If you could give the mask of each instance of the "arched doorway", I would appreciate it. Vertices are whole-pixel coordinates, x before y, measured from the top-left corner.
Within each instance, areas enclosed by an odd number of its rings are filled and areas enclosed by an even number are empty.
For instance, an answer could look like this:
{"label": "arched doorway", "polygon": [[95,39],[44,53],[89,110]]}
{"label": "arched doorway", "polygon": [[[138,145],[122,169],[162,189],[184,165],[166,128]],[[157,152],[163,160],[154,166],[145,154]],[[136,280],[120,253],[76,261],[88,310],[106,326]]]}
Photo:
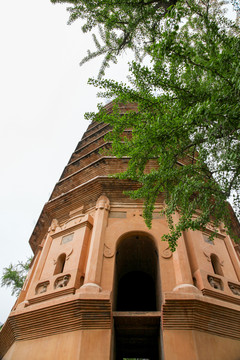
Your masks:
{"label": "arched doorway", "polygon": [[144,233],[136,233],[134,234],[129,234],[120,240],[116,250],[115,272],[114,300],[113,304],[115,328],[115,359],[120,360],[127,358],[150,359],[160,359],[159,351],[160,335],[160,318],[161,298],[158,253],[154,243],[150,236]]}
{"label": "arched doorway", "polygon": [[155,283],[152,277],[148,274],[142,271],[131,271],[123,276],[120,280],[118,284],[118,288],[117,311],[156,311],[156,296]]}

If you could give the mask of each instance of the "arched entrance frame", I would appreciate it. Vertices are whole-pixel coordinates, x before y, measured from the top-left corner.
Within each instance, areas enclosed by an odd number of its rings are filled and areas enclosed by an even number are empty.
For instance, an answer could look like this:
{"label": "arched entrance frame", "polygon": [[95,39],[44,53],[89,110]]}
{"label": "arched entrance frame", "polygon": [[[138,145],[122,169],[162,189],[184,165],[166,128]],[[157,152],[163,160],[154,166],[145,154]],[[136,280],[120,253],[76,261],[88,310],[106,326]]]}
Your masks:
{"label": "arched entrance frame", "polygon": [[[117,306],[118,286],[120,279],[128,273],[137,272],[141,272],[146,274],[154,280],[155,292],[155,303],[156,305],[154,310],[161,311],[161,291],[160,270],[157,240],[149,233],[145,231],[130,231],[121,235],[116,242],[115,251],[114,281],[113,290],[113,310],[118,310]],[[124,259],[121,255],[121,251],[125,253]],[[144,292],[144,283],[142,289]],[[135,254],[137,250],[138,254]],[[128,258],[126,260],[126,254]],[[118,263],[120,260],[121,264]]]}
{"label": "arched entrance frame", "polygon": [[[113,292],[114,343],[113,344],[113,359],[118,360],[125,358],[134,358],[163,359],[160,355],[162,351],[161,341],[160,324],[161,293],[159,260],[157,242],[153,236],[147,232],[143,231],[130,231],[121,235],[116,242],[115,253],[114,283]],[[127,287],[124,283],[121,290],[123,293],[119,294],[119,285],[122,279],[127,280]],[[153,287],[148,284],[144,284],[144,280],[152,282]],[[154,296],[153,301],[148,301],[148,296]],[[132,297],[132,302],[127,301],[130,294]],[[142,278],[134,278],[136,275]],[[136,297],[133,295],[136,290]],[[134,287],[132,292],[131,285]],[[130,275],[130,284],[128,281]],[[140,285],[140,289],[136,288]],[[135,307],[135,300],[137,304]]]}

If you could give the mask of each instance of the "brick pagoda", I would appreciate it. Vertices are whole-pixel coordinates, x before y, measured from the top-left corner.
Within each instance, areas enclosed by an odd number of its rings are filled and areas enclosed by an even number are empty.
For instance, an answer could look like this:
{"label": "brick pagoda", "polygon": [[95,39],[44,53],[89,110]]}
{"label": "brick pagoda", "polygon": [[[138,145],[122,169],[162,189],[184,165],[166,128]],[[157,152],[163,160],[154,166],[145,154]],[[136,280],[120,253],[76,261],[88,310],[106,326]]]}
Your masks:
{"label": "brick pagoda", "polygon": [[[20,295],[0,333],[0,358],[6,360],[118,360],[126,358],[173,360],[240,360],[240,264],[237,246],[227,234],[223,226],[219,227],[213,242],[208,239],[213,231],[211,224],[203,231],[189,231],[181,234],[176,252],[171,253],[167,243],[161,241],[161,236],[169,231],[166,219],[160,213],[164,200],[160,195],[154,211],[151,230],[146,227],[143,217],[143,201],[126,198],[122,191],[137,188],[132,181],[112,179],[109,175],[126,169],[128,160],[105,155],[100,149],[109,148],[111,144],[104,141],[104,137],[112,128],[104,123],[92,123],[88,128],[57,183],[49,200],[45,205],[30,239],[30,245],[34,253],[30,271]],[[121,106],[121,111],[137,110],[137,105]],[[239,232],[239,225],[233,214],[233,225]],[[154,165],[154,161],[148,164],[149,169]],[[111,112],[111,103],[106,107]],[[174,221],[179,221],[176,213]],[[131,130],[125,130],[126,136]]]}

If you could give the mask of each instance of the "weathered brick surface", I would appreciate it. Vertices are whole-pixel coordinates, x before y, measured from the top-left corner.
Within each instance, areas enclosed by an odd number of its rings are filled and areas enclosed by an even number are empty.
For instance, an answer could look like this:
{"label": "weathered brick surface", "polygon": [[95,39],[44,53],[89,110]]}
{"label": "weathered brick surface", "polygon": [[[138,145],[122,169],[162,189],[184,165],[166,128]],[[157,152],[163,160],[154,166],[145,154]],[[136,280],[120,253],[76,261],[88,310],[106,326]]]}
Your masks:
{"label": "weathered brick surface", "polygon": [[[51,199],[54,199],[55,197],[67,192],[84,183],[98,176],[106,176],[122,172],[126,170],[129,161],[127,158],[121,159],[105,157],[101,157],[94,162],[84,168],[82,168],[73,174],[59,181],[56,185],[51,196]],[[146,167],[146,172],[149,172],[152,168],[157,166],[157,162],[155,160],[151,160]]]}
{"label": "weathered brick surface", "polygon": [[[99,138],[93,141],[90,138],[89,141],[82,147],[81,147],[76,151],[75,151],[71,157],[69,162],[65,168],[62,174],[60,179],[62,179],[72,174],[77,171],[81,168],[86,166],[93,162],[102,157],[101,152],[101,151],[106,150],[111,148],[111,143],[109,142],[105,142],[104,137],[102,134]],[[124,137],[130,138],[131,136],[131,131],[129,130],[125,130],[123,136]],[[110,131],[112,130],[108,130],[108,132]]]}
{"label": "weathered brick surface", "polygon": [[97,176],[106,176],[110,174],[114,174],[120,171],[123,171],[127,169],[128,160],[119,160],[115,158],[111,159],[107,158],[101,158],[97,161],[92,163],[87,167],[82,169],[70,176],[62,180],[57,183],[51,197],[51,199],[64,193],[65,193],[81,184],[86,182]]}
{"label": "weathered brick surface", "polygon": [[111,145],[110,143],[105,143],[100,147],[99,147],[84,155],[80,158],[68,164],[65,169],[61,177],[61,179],[62,179],[76,172],[82,168],[96,161],[101,158],[102,158],[102,154],[100,152],[105,150],[110,149]]}
{"label": "weathered brick surface", "polygon": [[88,128],[84,134],[82,138],[82,140],[91,135],[92,135],[102,129],[102,128],[106,127],[106,123],[101,123],[93,122],[95,123],[91,123]]}
{"label": "weathered brick surface", "polygon": [[75,151],[79,150],[81,148],[87,144],[87,143],[95,140],[100,137],[98,136],[103,136],[111,129],[110,125],[106,124],[105,124],[99,129],[101,130],[95,131],[91,134],[89,136],[85,137],[79,142],[78,146],[77,146]]}
{"label": "weathered brick surface", "polygon": [[104,144],[105,144],[104,136],[100,136],[99,138],[90,142],[90,141],[80,148],[73,153],[70,159],[69,163],[71,163],[76,160],[80,158],[85,155],[91,151],[93,151],[96,149],[97,149]]}

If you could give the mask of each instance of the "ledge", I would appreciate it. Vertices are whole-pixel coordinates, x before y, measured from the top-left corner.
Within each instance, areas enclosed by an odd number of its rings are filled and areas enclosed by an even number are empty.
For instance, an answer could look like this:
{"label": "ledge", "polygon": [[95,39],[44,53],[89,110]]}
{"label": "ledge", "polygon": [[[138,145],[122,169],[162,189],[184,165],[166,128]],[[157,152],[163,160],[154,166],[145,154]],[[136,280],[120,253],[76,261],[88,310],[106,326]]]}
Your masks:
{"label": "ledge", "polygon": [[175,297],[170,298],[167,293],[165,297],[165,302],[163,305],[163,313],[162,317],[163,325],[163,330],[197,330],[213,334],[219,336],[240,340],[240,333],[239,329],[240,319],[240,311],[239,307],[233,304],[232,304],[230,308],[229,304],[224,303],[220,305],[221,301],[216,300],[215,304],[210,298],[202,297],[201,301],[199,296],[194,297],[187,296],[180,298]]}
{"label": "ledge", "polygon": [[26,312],[16,313],[12,312],[4,325],[2,330],[0,333],[0,360],[11,346],[14,341],[34,339],[53,335],[61,333],[84,329],[111,329],[111,304],[109,299],[100,298],[98,299],[83,299],[79,298],[71,301],[56,304],[42,308],[34,309],[34,306],[26,308]]}

